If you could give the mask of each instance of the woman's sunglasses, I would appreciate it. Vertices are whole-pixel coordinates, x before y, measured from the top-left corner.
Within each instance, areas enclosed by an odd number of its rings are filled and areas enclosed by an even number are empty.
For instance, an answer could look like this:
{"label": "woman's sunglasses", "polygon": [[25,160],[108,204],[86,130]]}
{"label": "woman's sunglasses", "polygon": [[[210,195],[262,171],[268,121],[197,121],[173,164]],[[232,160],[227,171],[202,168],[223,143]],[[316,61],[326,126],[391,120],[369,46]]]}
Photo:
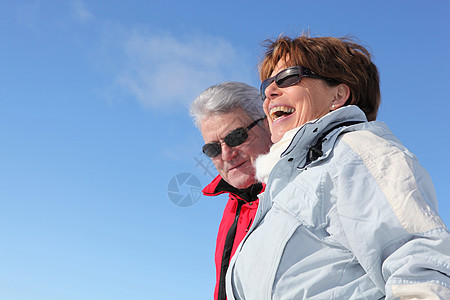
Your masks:
{"label": "woman's sunglasses", "polygon": [[260,87],[260,92],[263,102],[266,98],[265,91],[269,85],[274,81],[278,88],[283,88],[288,87],[296,84],[300,82],[303,77],[317,78],[322,79],[333,82],[339,82],[334,79],[320,76],[314,72],[309,69],[302,66],[295,66],[284,69],[277,74],[263,81]]}
{"label": "woman's sunglasses", "polygon": [[[248,136],[248,131],[253,128],[256,124],[266,117],[259,119],[255,121],[246,128],[242,127],[237,128],[228,133],[223,140],[229,147],[235,147],[242,144],[247,140]],[[212,143],[205,144],[202,148],[203,153],[209,157],[213,158],[220,154],[222,150],[221,143],[219,142],[210,142]]]}

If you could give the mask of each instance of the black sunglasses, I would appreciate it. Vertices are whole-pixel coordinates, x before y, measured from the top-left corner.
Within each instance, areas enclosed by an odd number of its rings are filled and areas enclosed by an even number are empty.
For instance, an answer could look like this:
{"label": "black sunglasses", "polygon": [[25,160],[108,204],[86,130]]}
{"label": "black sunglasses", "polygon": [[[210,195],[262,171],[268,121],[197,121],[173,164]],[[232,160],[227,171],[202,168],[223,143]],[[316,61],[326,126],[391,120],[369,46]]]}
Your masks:
{"label": "black sunglasses", "polygon": [[273,77],[268,78],[261,83],[260,90],[261,97],[263,101],[266,99],[265,90],[271,83],[275,81],[276,85],[280,88],[285,88],[296,84],[300,82],[303,77],[317,78],[337,83],[338,81],[334,79],[320,76],[311,70],[305,67],[301,66],[294,66],[285,69],[281,71]]}
{"label": "black sunglasses", "polygon": [[[223,140],[229,147],[235,147],[242,144],[247,140],[248,136],[248,131],[254,127],[257,123],[265,119],[265,116],[255,121],[246,128],[242,127],[237,128],[228,133]],[[210,142],[212,143],[205,144],[202,148],[203,153],[209,157],[215,157],[221,153],[222,151],[220,142]]]}

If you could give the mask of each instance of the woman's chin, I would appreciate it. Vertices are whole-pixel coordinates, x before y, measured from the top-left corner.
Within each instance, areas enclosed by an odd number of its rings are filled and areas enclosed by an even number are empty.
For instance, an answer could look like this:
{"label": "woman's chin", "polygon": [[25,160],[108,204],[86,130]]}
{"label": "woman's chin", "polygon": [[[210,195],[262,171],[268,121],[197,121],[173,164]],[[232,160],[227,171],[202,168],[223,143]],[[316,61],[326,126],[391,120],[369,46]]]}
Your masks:
{"label": "woman's chin", "polygon": [[276,143],[280,141],[284,135],[289,129],[287,129],[283,127],[279,126],[280,127],[272,128],[271,135],[271,139],[273,143]]}
{"label": "woman's chin", "polygon": [[292,118],[294,114],[290,114],[292,115],[284,116],[273,121],[272,122],[270,127],[271,133],[271,139],[273,143],[279,142],[282,138],[286,132],[294,128],[295,128],[295,124],[292,122],[296,120]]}
{"label": "woman's chin", "polygon": [[281,136],[277,135],[279,134],[272,133],[271,138],[272,143],[276,143],[280,141],[281,140]]}

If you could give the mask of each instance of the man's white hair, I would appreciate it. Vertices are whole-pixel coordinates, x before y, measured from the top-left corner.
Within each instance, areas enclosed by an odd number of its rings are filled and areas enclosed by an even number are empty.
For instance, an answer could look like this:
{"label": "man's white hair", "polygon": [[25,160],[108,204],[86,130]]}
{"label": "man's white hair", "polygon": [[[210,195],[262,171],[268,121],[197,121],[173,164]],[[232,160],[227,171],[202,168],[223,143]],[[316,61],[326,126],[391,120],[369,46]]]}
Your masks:
{"label": "man's white hair", "polygon": [[190,113],[193,119],[195,126],[200,129],[200,125],[203,119],[207,118],[208,116],[228,113],[234,109],[241,108],[253,121],[264,117],[263,103],[258,89],[242,82],[224,82],[212,86],[203,91],[192,103],[190,107]]}

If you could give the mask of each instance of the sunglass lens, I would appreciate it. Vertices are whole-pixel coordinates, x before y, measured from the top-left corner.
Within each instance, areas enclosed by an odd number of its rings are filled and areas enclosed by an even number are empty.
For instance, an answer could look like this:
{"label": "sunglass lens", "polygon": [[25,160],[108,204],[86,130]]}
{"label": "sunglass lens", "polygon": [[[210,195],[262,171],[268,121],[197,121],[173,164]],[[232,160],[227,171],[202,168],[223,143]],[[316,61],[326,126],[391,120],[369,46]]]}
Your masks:
{"label": "sunglass lens", "polygon": [[260,88],[260,93],[263,101],[264,99],[265,101],[266,96],[265,95],[265,91],[268,86],[274,81],[274,77],[270,77],[272,78],[269,78],[263,81]]}
{"label": "sunglass lens", "polygon": [[203,153],[209,157],[214,157],[220,154],[221,152],[221,145],[218,143],[207,143],[209,144],[205,144],[202,148]]}
{"label": "sunglass lens", "polygon": [[300,74],[294,71],[293,73],[292,71],[294,70],[288,70],[291,71],[291,72],[287,72],[281,76],[278,77],[276,83],[278,87],[283,88],[297,84],[299,81],[300,83]]}
{"label": "sunglass lens", "polygon": [[243,128],[237,128],[229,133],[224,139],[225,142],[228,146],[233,147],[237,146],[243,143],[247,139],[248,135],[247,131]]}

